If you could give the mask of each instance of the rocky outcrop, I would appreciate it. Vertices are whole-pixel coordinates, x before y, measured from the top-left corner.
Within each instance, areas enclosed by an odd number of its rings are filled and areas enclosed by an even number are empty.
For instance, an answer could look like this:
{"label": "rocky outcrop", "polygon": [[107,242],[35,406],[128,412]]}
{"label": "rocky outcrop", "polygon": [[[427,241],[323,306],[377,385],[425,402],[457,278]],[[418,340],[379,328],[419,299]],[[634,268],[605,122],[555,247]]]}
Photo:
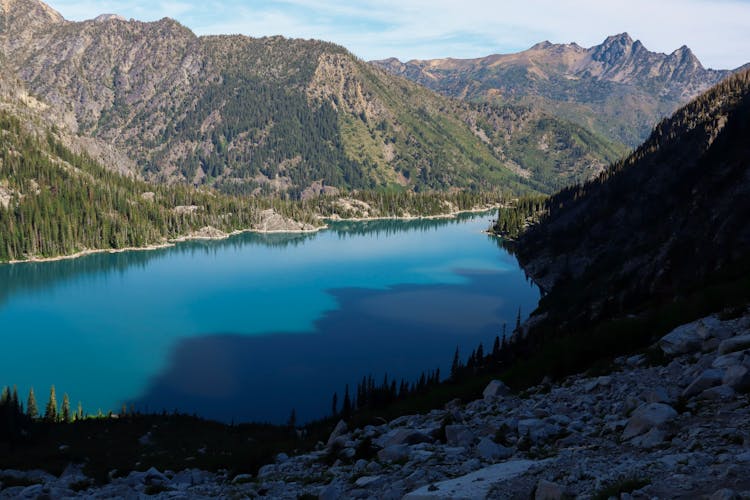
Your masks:
{"label": "rocky outcrop", "polygon": [[[274,463],[261,468],[256,477],[245,473],[233,477],[194,470],[176,472],[151,469],[112,479],[108,485],[85,488],[87,479],[78,468],[69,468],[60,478],[40,471],[0,471],[0,477],[24,478],[32,486],[0,488],[0,497],[130,497],[156,491],[155,498],[188,498],[237,497],[295,499],[305,496],[323,499],[366,498],[415,500],[420,499],[590,498],[598,493],[624,488],[620,498],[746,498],[750,491],[750,404],[746,376],[750,361],[750,345],[726,355],[718,352],[717,336],[729,341],[750,334],[750,312],[732,320],[711,316],[673,331],[652,348],[662,351],[667,361],[651,365],[644,354],[616,359],[609,375],[600,377],[574,376],[554,385],[544,384],[518,394],[506,393],[462,404],[457,401],[423,415],[407,415],[386,423],[351,429],[340,421],[326,444],[320,442],[316,451],[293,457],[281,454]],[[718,385],[689,396],[681,396],[694,379],[711,369],[725,373]],[[676,335],[702,336],[703,340],[676,354],[671,348]],[[709,391],[726,394],[719,399]],[[496,382],[487,388],[496,393]],[[74,482],[81,491],[70,490]]]}
{"label": "rocky outcrop", "polygon": [[320,229],[308,223],[300,222],[284,216],[271,209],[267,209],[260,212],[259,217],[259,221],[253,228],[263,232],[293,232],[314,231]]}

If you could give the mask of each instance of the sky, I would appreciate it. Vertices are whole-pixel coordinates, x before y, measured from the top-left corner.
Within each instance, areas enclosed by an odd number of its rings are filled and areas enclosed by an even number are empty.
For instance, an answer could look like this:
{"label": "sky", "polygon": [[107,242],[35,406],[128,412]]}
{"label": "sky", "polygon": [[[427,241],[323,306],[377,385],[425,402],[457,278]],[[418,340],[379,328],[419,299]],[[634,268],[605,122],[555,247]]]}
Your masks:
{"label": "sky", "polygon": [[468,58],[521,51],[544,39],[556,43],[576,42],[585,47],[599,44],[609,35],[626,32],[653,51],[669,53],[683,45],[689,46],[705,66],[720,69],[735,68],[750,61],[750,0],[524,0],[520,1],[494,0],[48,0],[49,4],[69,20],[86,20],[103,13],[113,13],[146,22],[170,16],[199,34],[243,34],[251,36],[283,35],[288,37],[321,39],[341,44],[358,56],[367,60],[397,57],[402,60],[451,57]]}

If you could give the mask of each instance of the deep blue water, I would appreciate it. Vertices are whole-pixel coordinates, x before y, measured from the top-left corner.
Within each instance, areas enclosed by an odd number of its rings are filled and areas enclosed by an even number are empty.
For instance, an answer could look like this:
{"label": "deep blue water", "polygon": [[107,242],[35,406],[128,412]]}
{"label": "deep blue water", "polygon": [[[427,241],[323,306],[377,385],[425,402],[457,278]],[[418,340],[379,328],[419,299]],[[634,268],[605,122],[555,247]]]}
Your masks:
{"label": "deep blue water", "polygon": [[540,292],[528,281],[514,258],[501,249],[496,240],[480,232],[488,226],[490,215],[466,215],[455,220],[383,221],[332,224],[329,230],[307,235],[263,235],[248,233],[222,241],[188,242],[163,250],[93,255],[73,260],[0,266],[0,385],[17,384],[23,400],[32,385],[43,408],[50,385],[55,384],[59,400],[68,392],[74,407],[80,399],[87,413],[118,411],[123,403],[148,411],[177,410],[226,421],[285,421],[294,407],[301,422],[330,412],[332,393],[338,392],[340,402],[346,382],[353,387],[364,376],[416,379],[422,371],[439,367],[446,374],[457,345],[465,355],[483,341],[488,348],[505,323],[512,329],[519,307],[525,317],[537,304]]}

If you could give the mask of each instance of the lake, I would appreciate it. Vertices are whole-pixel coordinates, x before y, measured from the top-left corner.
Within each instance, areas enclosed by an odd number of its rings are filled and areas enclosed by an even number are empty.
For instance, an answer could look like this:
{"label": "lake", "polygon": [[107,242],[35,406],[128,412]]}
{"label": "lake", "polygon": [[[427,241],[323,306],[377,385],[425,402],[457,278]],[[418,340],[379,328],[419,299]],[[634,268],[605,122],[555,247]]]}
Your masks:
{"label": "lake", "polygon": [[337,391],[341,403],[345,384],[354,389],[363,376],[416,379],[422,371],[438,368],[446,376],[457,346],[464,357],[481,342],[489,349],[504,324],[513,329],[519,309],[524,317],[536,307],[540,294],[511,256],[503,250],[496,239],[480,232],[489,226],[490,214],[465,214],[457,218],[403,221],[334,222],[327,230],[309,234],[243,234],[219,241],[194,241],[159,250],[98,254],[55,262],[0,265],[0,386],[17,384],[24,403],[30,387],[34,387],[40,409],[47,403],[50,385],[55,384],[59,403],[67,392],[74,409],[80,400],[87,413],[118,411],[124,403],[145,411],[177,410],[223,421],[285,421],[294,407],[300,423],[330,413],[332,394]]}

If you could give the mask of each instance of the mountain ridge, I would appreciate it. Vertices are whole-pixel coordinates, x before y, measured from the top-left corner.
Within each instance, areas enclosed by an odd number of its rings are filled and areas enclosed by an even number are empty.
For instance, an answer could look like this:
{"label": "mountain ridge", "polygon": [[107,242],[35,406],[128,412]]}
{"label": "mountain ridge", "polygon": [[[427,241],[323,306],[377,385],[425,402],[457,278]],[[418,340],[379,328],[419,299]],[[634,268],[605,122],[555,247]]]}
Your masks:
{"label": "mountain ridge", "polygon": [[510,54],[495,54],[475,59],[447,59],[400,61],[394,58],[371,62],[395,74],[403,76],[449,96],[478,101],[523,104],[533,103],[550,113],[590,128],[610,139],[635,147],[643,141],[655,124],[680,106],[737,70],[707,70],[685,44],[669,54],[651,52],[638,40],[633,40],[627,32],[607,37],[601,44],[586,48],[575,43],[554,44],[547,41],[538,43],[526,50]]}
{"label": "mountain ridge", "polygon": [[[581,128],[530,107],[488,107],[452,101],[362,62],[342,47],[327,42],[276,37],[252,38],[238,35],[198,36],[171,18],[148,23],[109,16],[75,23],[48,15],[43,3],[32,0],[6,1],[33,15],[20,20],[3,9],[0,45],[5,57],[1,65],[42,101],[49,103],[63,117],[59,122],[74,133],[111,144],[137,164],[134,173],[152,181],[212,185],[228,192],[247,194],[287,194],[295,196],[316,183],[352,189],[380,187],[399,190],[502,189],[515,193],[553,188],[594,175],[626,150]],[[551,151],[545,162],[536,161],[544,147]]]}

